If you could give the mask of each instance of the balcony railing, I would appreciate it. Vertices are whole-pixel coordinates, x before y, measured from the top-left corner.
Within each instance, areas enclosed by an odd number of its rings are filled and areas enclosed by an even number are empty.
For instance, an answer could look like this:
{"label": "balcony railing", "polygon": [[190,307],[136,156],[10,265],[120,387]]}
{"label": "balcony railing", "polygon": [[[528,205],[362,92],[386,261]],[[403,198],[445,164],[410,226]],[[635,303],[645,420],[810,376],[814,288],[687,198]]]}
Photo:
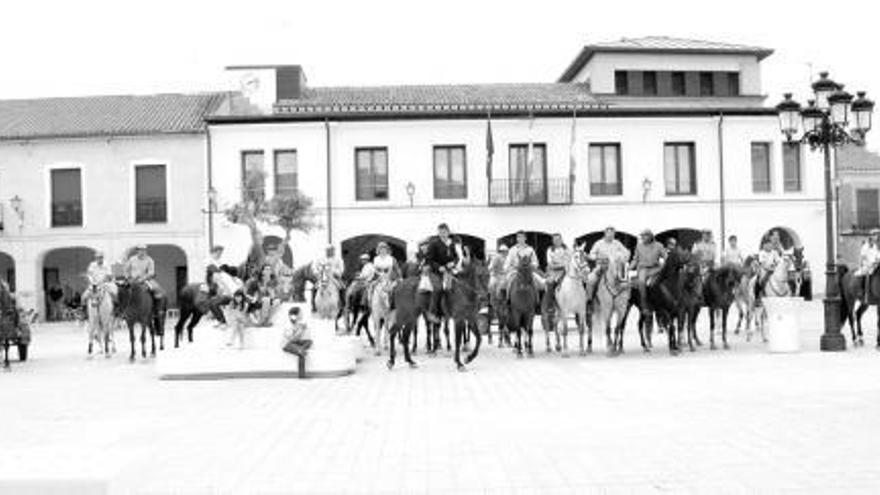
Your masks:
{"label": "balcony railing", "polygon": [[161,223],[167,221],[166,206],[166,202],[164,198],[143,198],[136,201],[136,223]]}
{"label": "balcony railing", "polygon": [[571,195],[570,178],[551,178],[549,179],[492,179],[490,186],[489,204],[494,206],[499,205],[558,205],[571,204],[572,200]]}

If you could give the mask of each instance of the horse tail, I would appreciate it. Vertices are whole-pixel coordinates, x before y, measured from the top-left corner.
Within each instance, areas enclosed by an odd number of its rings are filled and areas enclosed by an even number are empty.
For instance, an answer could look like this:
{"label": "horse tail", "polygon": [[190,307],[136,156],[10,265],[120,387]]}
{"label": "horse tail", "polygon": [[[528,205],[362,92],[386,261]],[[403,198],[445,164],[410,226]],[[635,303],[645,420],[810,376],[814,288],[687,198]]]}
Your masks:
{"label": "horse tail", "polygon": [[838,266],[837,272],[838,274],[837,280],[838,288],[841,300],[839,307],[839,318],[841,329],[848,320],[852,326],[852,312],[850,308],[850,303],[854,304],[855,302],[854,295],[851,301],[848,298],[848,285],[846,281],[853,280],[851,276],[849,276],[848,269],[845,265],[843,266]]}

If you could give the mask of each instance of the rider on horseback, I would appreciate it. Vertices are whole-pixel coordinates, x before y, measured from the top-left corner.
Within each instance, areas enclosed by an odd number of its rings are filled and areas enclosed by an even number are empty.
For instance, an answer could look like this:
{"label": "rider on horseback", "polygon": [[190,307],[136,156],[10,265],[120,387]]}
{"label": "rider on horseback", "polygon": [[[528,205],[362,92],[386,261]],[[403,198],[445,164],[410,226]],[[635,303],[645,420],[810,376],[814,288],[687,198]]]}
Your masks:
{"label": "rider on horseback", "polygon": [[380,241],[376,249],[377,253],[371,263],[367,257],[368,262],[363,265],[359,278],[367,284],[367,290],[364,291],[364,305],[369,307],[371,294],[379,281],[384,279],[393,280],[397,278],[399,273],[397,262],[390,253],[390,249],[387,243]]}
{"label": "rider on horseback", "polygon": [[765,286],[779,263],[782,261],[781,253],[774,247],[774,243],[770,240],[764,242],[761,250],[758,255],[758,262],[760,273],[756,289],[757,295],[763,294]]}
{"label": "rider on horseback", "polygon": [[572,259],[572,253],[563,242],[562,235],[557,233],[553,235],[553,244],[547,251],[546,255],[548,272],[547,281],[547,290],[553,290],[561,279],[565,276],[566,271]]}
{"label": "rider on horseback", "polygon": [[536,291],[540,289],[544,282],[536,272],[539,266],[538,258],[533,248],[526,243],[526,234],[523,230],[516,233],[516,244],[510,250],[506,260],[505,270],[507,274],[506,284],[505,287],[507,294],[510,294],[510,288],[517,275],[517,269],[522,259],[528,259],[533,271],[531,284],[535,287]]}
{"label": "rider on horseback", "polygon": [[98,288],[102,286],[106,288],[111,295],[115,304],[117,296],[117,289],[116,285],[112,283],[113,279],[113,275],[111,267],[104,262],[104,253],[101,251],[96,251],[94,260],[89,265],[87,269],[87,276],[89,280],[90,287],[83,293],[83,300],[88,300],[92,295],[92,287]]}
{"label": "rider on horseback", "polygon": [[728,245],[722,256],[721,263],[722,266],[734,266],[742,269],[744,262],[744,258],[741,251],[737,245],[737,235],[731,235],[728,239]]}
{"label": "rider on horseback", "polygon": [[[587,258],[595,262],[603,260],[616,264],[629,262],[630,258],[630,252],[620,241],[615,238],[616,230],[612,225],[605,228],[603,238],[593,244]],[[592,299],[592,292],[595,285],[596,273],[599,269],[598,263],[596,267],[593,271],[587,285],[587,295],[588,301]]]}
{"label": "rider on horseback", "polygon": [[490,293],[494,293],[500,282],[504,280],[506,260],[508,255],[509,249],[506,244],[501,243],[498,247],[497,253],[493,256],[489,266],[490,278],[489,287]]}
{"label": "rider on horseback", "polygon": [[312,266],[312,271],[320,277],[321,274],[326,273],[339,283],[341,283],[342,276],[344,272],[344,264],[342,260],[335,256],[335,247],[327,244],[324,257],[314,260]]}
{"label": "rider on horseback", "polygon": [[863,292],[862,303],[867,305],[870,292],[870,277],[880,262],[880,229],[872,229],[868,238],[861,247],[860,254],[860,266],[854,275],[859,278],[864,289]]}
{"label": "rider on horseback", "polygon": [[693,245],[693,254],[698,256],[701,272],[705,276],[708,272],[710,270],[714,269],[717,250],[716,245],[712,238],[712,233],[710,229],[704,229],[702,232],[702,239]]}
{"label": "rider on horseback", "polygon": [[447,224],[441,223],[437,229],[438,236],[430,242],[427,249],[426,260],[430,268],[430,277],[432,285],[431,310],[426,316],[431,323],[439,323],[440,320],[438,316],[441,312],[441,299],[451,283],[451,278],[461,258],[460,247],[453,240],[450,234],[450,230]]}
{"label": "rider on horseback", "polygon": [[146,288],[155,302],[165,296],[163,290],[159,284],[155,281],[155,265],[154,260],[146,253],[146,244],[138,244],[135,248],[136,254],[130,257],[125,266],[125,274],[126,278],[129,282],[143,284]]}
{"label": "rider on horseback", "polygon": [[636,246],[635,255],[631,262],[631,268],[637,269],[637,284],[641,300],[645,308],[649,308],[650,306],[647,296],[647,290],[649,283],[653,284],[655,276],[660,272],[667,257],[667,252],[660,242],[655,239],[650,229],[644,229],[641,234],[641,242]]}

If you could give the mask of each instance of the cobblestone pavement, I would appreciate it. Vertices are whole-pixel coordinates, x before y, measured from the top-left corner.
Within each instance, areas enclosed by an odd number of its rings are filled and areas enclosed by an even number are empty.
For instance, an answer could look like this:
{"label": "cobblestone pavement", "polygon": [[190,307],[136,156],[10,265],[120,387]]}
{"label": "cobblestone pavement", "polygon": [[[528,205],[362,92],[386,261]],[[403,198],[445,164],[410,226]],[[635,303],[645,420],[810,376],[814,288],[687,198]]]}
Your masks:
{"label": "cobblestone pavement", "polygon": [[[151,361],[129,364],[122,356],[86,360],[84,330],[69,326],[45,325],[36,328],[31,360],[1,374],[0,493],[130,493],[143,494],[350,493],[878,493],[880,482],[880,355],[871,345],[876,335],[873,318],[866,318],[869,346],[841,353],[817,352],[821,305],[816,303],[800,315],[804,351],[798,354],[768,354],[761,345],[733,335],[731,351],[700,350],[672,358],[665,350],[665,336],[658,336],[650,356],[638,351],[633,330],[628,331],[627,353],[612,359],[601,353],[567,359],[544,352],[541,333],[535,358],[518,360],[509,351],[487,347],[467,373],[456,373],[450,358],[418,356],[421,368],[387,370],[380,358],[368,357],[351,377],[329,380],[272,379],[181,382],[156,380]],[[117,334],[122,350],[128,337]],[[708,342],[705,326],[699,334]]]}

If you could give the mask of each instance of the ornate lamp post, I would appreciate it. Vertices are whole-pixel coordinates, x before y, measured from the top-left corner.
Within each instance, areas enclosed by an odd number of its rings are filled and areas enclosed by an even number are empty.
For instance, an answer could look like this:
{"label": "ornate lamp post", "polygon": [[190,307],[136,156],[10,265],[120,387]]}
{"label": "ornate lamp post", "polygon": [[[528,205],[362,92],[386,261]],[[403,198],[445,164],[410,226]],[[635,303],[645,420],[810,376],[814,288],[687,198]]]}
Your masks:
{"label": "ornate lamp post", "polygon": [[[820,349],[824,351],[841,351],[846,349],[845,339],[841,333],[840,306],[835,252],[836,238],[834,227],[833,186],[831,175],[831,148],[848,143],[861,143],[871,127],[871,119],[874,103],[866,98],[864,92],[860,92],[854,102],[852,95],[842,90],[844,86],[829,79],[827,72],[820,72],[820,79],[811,85],[816,99],[809,101],[805,109],[793,99],[790,93],[784,95],[784,100],[776,106],[778,112],[781,130],[788,142],[808,143],[812,151],[821,149],[824,157],[825,206],[826,214],[826,286],[824,304],[824,331],[820,341]],[[802,135],[798,136],[801,123],[803,127]]]}
{"label": "ornate lamp post", "polygon": [[406,185],[405,189],[406,193],[409,197],[410,207],[413,207],[414,201],[415,188],[415,184],[414,183],[410,181]]}

